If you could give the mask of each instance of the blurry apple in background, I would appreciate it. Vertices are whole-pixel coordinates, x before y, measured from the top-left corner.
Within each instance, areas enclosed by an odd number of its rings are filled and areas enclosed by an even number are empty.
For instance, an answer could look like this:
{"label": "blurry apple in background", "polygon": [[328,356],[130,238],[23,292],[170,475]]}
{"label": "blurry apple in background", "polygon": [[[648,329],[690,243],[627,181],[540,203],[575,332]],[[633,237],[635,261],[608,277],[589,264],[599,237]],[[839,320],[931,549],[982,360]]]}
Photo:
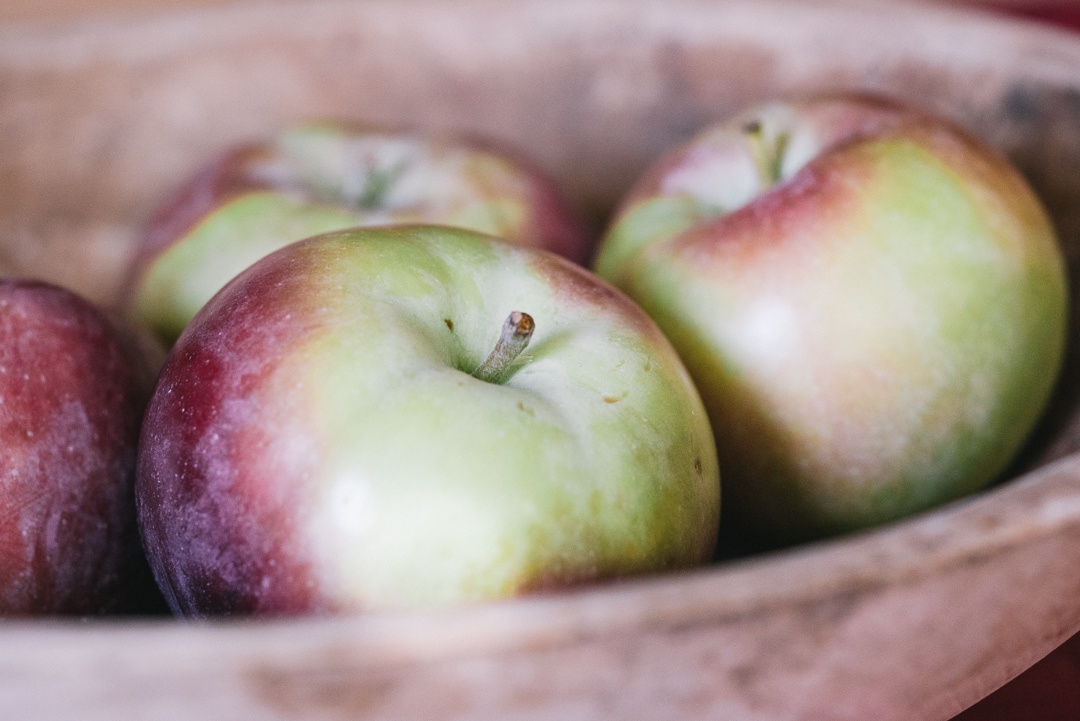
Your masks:
{"label": "blurry apple in background", "polygon": [[209,302],[183,333],[167,360],[144,422],[137,489],[141,528],[155,574],[174,610],[187,615],[282,614],[439,605],[494,599],[600,579],[692,566],[710,559],[717,533],[719,490],[714,441],[699,397],[674,350],[652,321],[628,298],[580,267],[549,253],[519,247],[469,231],[433,225],[344,230],[295,243],[255,263]]}
{"label": "blurry apple in background", "polygon": [[482,142],[442,136],[421,136],[329,122],[310,124],[287,130],[268,140],[235,148],[205,167],[159,210],[150,222],[126,291],[133,313],[167,343],[173,342],[189,319],[223,284],[257,259],[290,242],[319,233],[360,225],[415,223],[446,224],[492,234],[521,245],[546,249],[583,264],[591,253],[590,239],[552,180],[532,164],[509,151]]}
{"label": "blurry apple in background", "polygon": [[0,615],[89,614],[154,610],[163,606],[142,553],[135,520],[134,495],[135,464],[139,425],[153,383],[154,363],[132,336],[123,335],[99,310],[67,290],[39,282],[0,280],[0,518]]}
{"label": "blurry apple in background", "polygon": [[787,542],[872,526],[957,498],[992,481],[1020,449],[1045,405],[1061,365],[1066,325],[1066,287],[1063,259],[1047,214],[1023,178],[1002,156],[959,128],[926,113],[878,98],[851,95],[767,104],[708,130],[652,167],[622,203],[598,252],[596,270],[644,306],[680,351],[710,411],[725,480],[725,504],[733,519],[762,533],[766,543]]}

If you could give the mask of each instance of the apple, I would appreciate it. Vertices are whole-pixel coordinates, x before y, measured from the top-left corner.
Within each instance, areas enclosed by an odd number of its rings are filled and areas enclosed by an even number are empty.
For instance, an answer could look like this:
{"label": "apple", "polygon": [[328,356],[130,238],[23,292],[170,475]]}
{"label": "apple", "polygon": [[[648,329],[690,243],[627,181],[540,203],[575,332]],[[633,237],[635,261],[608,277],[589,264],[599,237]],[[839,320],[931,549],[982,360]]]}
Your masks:
{"label": "apple", "polygon": [[699,397],[675,351],[652,321],[630,300],[583,268],[551,253],[517,246],[471,231],[441,226],[405,225],[338,231],[299,241],[261,259],[224,287],[193,319],[169,354],[147,412],[140,448],[137,499],[142,536],[156,577],[174,611],[182,615],[289,614],[427,607],[491,600],[601,579],[692,566],[710,559],[718,531],[719,481],[713,436]]}
{"label": "apple", "polygon": [[735,526],[774,546],[869,527],[961,497],[994,481],[1017,453],[1043,410],[1061,365],[1066,331],[1066,281],[1063,257],[1047,214],[1028,184],[1003,156],[954,124],[924,111],[882,98],[853,93],[762,104],[703,132],[648,169],[617,210],[597,252],[595,271],[629,294],[658,322],[685,361],[710,413],[725,481],[725,508]]}
{"label": "apple", "polygon": [[1080,635],[1074,635],[1053,651],[1015,678],[957,716],[953,717],[952,721],[1069,721],[1080,717],[1080,684],[1075,683],[1080,673]]}
{"label": "apple", "polygon": [[164,340],[171,344],[196,311],[226,282],[257,259],[290,242],[319,233],[360,225],[419,223],[453,225],[496,235],[521,245],[548,249],[581,264],[588,261],[591,240],[552,180],[530,162],[489,143],[446,136],[427,136],[324,121],[297,126],[263,141],[233,148],[202,169],[153,216],[138,251],[126,293],[132,312]]}
{"label": "apple", "polygon": [[102,311],[68,290],[40,282],[0,280],[0,515],[5,521],[0,527],[0,615],[74,614],[89,615],[124,611],[150,611],[163,606],[142,551],[137,529],[134,501],[135,462],[141,417],[153,383],[153,362],[133,336],[114,325]]}

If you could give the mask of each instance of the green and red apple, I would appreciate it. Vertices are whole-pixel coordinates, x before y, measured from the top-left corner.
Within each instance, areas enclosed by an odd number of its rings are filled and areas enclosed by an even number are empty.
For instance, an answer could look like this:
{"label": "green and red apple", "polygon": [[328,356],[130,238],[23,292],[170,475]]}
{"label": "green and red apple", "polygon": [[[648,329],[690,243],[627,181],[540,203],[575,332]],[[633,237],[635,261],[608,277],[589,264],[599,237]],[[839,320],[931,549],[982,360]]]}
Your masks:
{"label": "green and red apple", "polygon": [[259,258],[288,243],[312,235],[353,226],[416,223],[451,225],[494,235],[524,246],[543,248],[583,264],[591,253],[590,238],[552,179],[530,161],[493,143],[465,138],[398,132],[326,121],[298,126],[261,141],[232,148],[203,168],[160,208],[148,225],[129,280],[127,294],[132,313],[167,343],[172,343],[196,311],[231,278]]}
{"label": "green and red apple", "polygon": [[1051,393],[1062,362],[1066,330],[1066,270],[1051,221],[1034,192],[1006,158],[950,121],[879,97],[839,95],[765,104],[700,134],[647,171],[620,206],[597,254],[596,271],[634,298],[655,319],[682,355],[710,412],[725,480],[725,509],[771,542],[786,542],[873,526],[979,490],[998,477],[1028,437]]}
{"label": "green and red apple", "polygon": [[496,599],[602,579],[694,566],[711,558],[719,514],[719,481],[713,437],[702,402],[677,354],[655,324],[623,294],[566,259],[468,231],[435,225],[340,230],[294,243],[254,263],[213,298],[190,323],[170,353],[146,415],[140,452],[137,494],[142,534],[156,577],[175,611],[186,615],[314,613],[435,606]]}
{"label": "green and red apple", "polygon": [[136,451],[142,414],[153,384],[154,362],[132,335],[116,326],[96,307],[67,290],[41,282],[0,280],[0,518],[0,615],[93,614],[156,610],[162,604],[145,560],[137,530],[134,497]]}

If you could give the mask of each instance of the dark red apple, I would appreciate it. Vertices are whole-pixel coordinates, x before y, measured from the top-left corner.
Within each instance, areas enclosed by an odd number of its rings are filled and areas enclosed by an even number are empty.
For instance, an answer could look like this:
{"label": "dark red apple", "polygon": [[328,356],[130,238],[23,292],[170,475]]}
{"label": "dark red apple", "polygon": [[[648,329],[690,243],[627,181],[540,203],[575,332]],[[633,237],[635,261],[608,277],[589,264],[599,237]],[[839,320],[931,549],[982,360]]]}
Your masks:
{"label": "dark red apple", "polygon": [[85,615],[150,609],[161,603],[139,543],[134,510],[134,468],[141,417],[154,379],[154,363],[134,334],[122,332],[102,311],[68,290],[40,282],[0,280],[0,519],[0,615],[65,614]]}

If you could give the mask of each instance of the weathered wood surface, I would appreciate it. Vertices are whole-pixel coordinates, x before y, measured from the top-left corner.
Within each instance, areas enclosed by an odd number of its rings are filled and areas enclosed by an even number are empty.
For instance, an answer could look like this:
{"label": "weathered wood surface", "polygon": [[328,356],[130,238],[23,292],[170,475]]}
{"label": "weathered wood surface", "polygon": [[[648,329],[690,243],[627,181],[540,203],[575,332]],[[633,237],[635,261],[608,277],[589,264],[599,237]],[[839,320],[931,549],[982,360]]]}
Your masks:
{"label": "weathered wood surface", "polygon": [[[1050,206],[1069,253],[1076,288],[1080,241],[1080,42],[1066,34],[953,9],[874,3],[598,0],[371,0],[243,7],[49,29],[0,28],[0,263],[71,286],[100,302],[113,301],[139,225],[163,194],[218,148],[309,116],[346,116],[384,123],[471,130],[515,143],[540,158],[599,227],[615,199],[653,157],[713,119],[770,95],[846,86],[881,90],[930,105],[965,123],[1015,158]],[[0,625],[0,719],[256,721],[266,719],[676,720],[708,719],[933,721],[947,718],[1020,672],[1080,627],[1080,456],[1080,434],[1073,419],[1080,401],[1074,331],[1068,370],[1049,420],[1029,455],[1030,472],[973,499],[877,532],[683,574],[450,612],[262,623],[187,624],[169,620],[78,623],[10,622]]]}

